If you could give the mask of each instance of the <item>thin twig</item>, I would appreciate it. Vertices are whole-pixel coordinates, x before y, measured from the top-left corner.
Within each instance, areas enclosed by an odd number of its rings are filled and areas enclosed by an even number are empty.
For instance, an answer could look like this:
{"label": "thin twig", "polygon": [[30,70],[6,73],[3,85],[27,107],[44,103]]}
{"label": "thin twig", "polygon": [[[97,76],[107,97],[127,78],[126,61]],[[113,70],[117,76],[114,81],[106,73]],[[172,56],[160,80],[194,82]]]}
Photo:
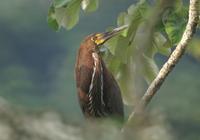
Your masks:
{"label": "thin twig", "polygon": [[152,82],[148,88],[146,92],[143,96],[141,100],[132,113],[129,117],[127,124],[131,123],[143,113],[146,107],[150,102],[152,98],[156,93],[159,89],[168,75],[173,69],[176,64],[177,64],[181,57],[183,55],[188,44],[196,30],[197,24],[199,19],[198,6],[199,0],[190,0],[189,13],[189,17],[188,22],[186,26],[186,28],[183,34],[182,38],[175,49],[172,53],[167,61],[160,70],[157,76]]}

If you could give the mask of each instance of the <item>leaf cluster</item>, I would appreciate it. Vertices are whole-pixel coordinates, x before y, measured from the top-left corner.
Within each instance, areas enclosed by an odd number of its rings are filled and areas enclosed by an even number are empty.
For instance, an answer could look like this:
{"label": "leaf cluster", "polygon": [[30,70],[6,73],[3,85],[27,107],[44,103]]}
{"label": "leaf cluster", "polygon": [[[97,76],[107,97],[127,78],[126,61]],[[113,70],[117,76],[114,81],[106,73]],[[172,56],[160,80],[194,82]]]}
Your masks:
{"label": "leaf cluster", "polygon": [[90,12],[94,11],[98,8],[99,2],[98,0],[53,0],[53,1],[49,9],[48,16],[47,20],[50,27],[57,31],[58,30],[62,27],[63,27],[69,30],[70,29],[71,29],[78,23],[79,19],[80,9],[81,9],[86,12]]}

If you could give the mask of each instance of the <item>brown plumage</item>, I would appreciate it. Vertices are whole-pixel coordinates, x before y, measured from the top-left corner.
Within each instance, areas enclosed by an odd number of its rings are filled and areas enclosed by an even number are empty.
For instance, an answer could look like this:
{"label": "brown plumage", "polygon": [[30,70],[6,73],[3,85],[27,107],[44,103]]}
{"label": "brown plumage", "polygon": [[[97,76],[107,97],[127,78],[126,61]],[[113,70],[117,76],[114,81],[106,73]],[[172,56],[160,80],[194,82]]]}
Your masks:
{"label": "brown plumage", "polygon": [[99,53],[99,47],[107,40],[126,27],[115,28],[113,31],[99,34],[93,34],[85,38],[83,42],[82,42],[78,51],[77,59],[75,69],[76,79],[76,83],[80,105],[85,117],[89,118],[108,117],[115,117],[124,118],[124,112],[120,89],[116,81],[113,76],[106,67],[106,66],[101,57]]}

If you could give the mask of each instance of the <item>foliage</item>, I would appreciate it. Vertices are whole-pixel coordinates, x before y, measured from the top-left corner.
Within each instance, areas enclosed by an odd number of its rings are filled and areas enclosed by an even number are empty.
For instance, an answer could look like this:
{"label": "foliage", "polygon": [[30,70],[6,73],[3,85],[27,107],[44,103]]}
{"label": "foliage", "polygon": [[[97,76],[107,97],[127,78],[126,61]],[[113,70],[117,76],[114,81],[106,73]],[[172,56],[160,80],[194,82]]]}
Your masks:
{"label": "foliage", "polygon": [[[154,4],[156,6],[153,6],[145,0],[141,0],[136,4],[130,5],[127,10],[127,11],[119,13],[117,21],[117,26],[129,25],[128,29],[124,31],[120,34],[114,38],[108,41],[105,45],[107,49],[104,49],[103,56],[106,61],[109,68],[114,74],[120,84],[121,89],[124,96],[124,101],[128,104],[132,103],[133,96],[132,92],[136,89],[136,84],[138,79],[138,75],[144,79],[148,84],[154,79],[158,71],[158,67],[155,61],[154,57],[157,53],[165,56],[169,56],[171,52],[171,48],[178,43],[181,37],[185,27],[187,19],[187,9],[183,4],[181,0],[173,1],[176,3],[170,2],[173,4],[167,6],[162,4],[162,0]],[[85,12],[90,12],[95,11],[98,7],[98,0],[54,0],[49,10],[48,21],[49,25],[56,30],[58,30],[62,27],[69,29],[73,28],[77,23],[79,19],[80,8]]]}
{"label": "foliage", "polygon": [[59,30],[61,26],[67,29],[71,29],[72,28],[78,23],[79,19],[80,7],[86,12],[91,12],[96,10],[98,6],[98,0],[54,0],[52,4],[49,9],[48,18],[48,22],[49,26],[56,30]]}

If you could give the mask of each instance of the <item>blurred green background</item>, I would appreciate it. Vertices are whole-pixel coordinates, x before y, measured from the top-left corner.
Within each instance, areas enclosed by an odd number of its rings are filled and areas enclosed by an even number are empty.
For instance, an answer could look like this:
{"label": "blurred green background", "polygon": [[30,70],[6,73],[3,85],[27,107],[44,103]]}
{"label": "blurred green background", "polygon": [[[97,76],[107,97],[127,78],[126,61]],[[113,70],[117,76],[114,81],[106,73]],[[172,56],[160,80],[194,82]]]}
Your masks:
{"label": "blurred green background", "polygon": [[[100,0],[100,7],[96,12],[89,14],[82,14],[80,21],[76,27],[69,31],[63,30],[56,32],[49,28],[47,24],[46,19],[50,1],[38,0],[14,0],[16,1],[1,0],[0,9],[0,95],[15,105],[20,106],[32,111],[43,110],[55,110],[64,115],[67,121],[74,122],[80,122],[83,118],[77,100],[74,77],[74,68],[76,52],[82,39],[87,35],[94,32],[104,31],[108,26],[116,26],[116,20],[119,13],[126,10],[130,4],[136,1],[131,0]],[[149,107],[150,110],[158,109],[163,112],[172,127],[174,135],[179,139],[200,139],[200,93],[200,81],[199,77],[200,65],[199,61],[186,54],[169,76],[157,95],[153,99]],[[157,61],[160,67],[165,61],[167,57],[158,56]]]}

